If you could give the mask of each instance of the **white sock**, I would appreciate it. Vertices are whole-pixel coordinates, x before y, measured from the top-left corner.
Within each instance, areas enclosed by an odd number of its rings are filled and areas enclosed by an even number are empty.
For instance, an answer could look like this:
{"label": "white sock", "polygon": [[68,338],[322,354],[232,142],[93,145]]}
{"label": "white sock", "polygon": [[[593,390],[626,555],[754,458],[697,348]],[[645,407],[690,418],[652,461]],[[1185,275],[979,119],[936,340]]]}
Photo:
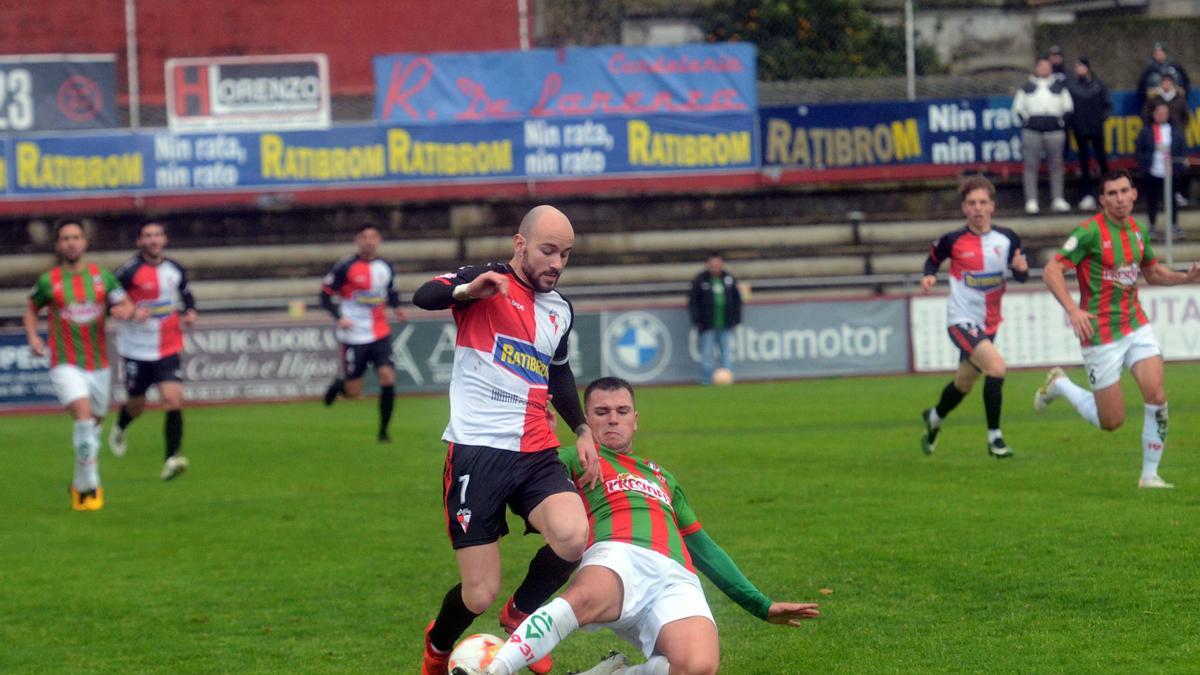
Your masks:
{"label": "white sock", "polygon": [[669,675],[670,664],[665,656],[657,655],[648,660],[646,663],[630,666],[618,672],[622,675]]}
{"label": "white sock", "polygon": [[98,461],[98,452],[99,444],[95,421],[91,419],[75,421],[73,437],[75,460],[75,465],[73,485],[78,492],[85,492],[94,489],[99,486]]}
{"label": "white sock", "polygon": [[560,597],[555,599],[531,614],[519,625],[497,653],[488,670],[489,675],[508,675],[519,671],[530,664],[535,663],[550,653],[559,642],[579,627],[578,621],[569,603]]}
{"label": "white sock", "polygon": [[1053,388],[1055,393],[1066,398],[1083,418],[1098,429],[1100,425],[1094,395],[1089,391],[1075,384],[1068,377],[1060,377],[1054,380]]}
{"label": "white sock", "polygon": [[929,409],[929,413],[928,420],[931,427],[936,428],[940,428],[940,423],[942,420],[937,411],[936,407]]}
{"label": "white sock", "polygon": [[1167,406],[1165,402],[1162,406],[1146,404],[1144,408],[1144,422],[1142,435],[1143,455],[1142,478],[1148,478],[1157,475],[1158,467],[1163,454],[1167,429]]}
{"label": "white sock", "polygon": [[989,429],[987,433],[987,437],[989,444],[998,438],[1002,438],[1002,433],[1000,429]]}

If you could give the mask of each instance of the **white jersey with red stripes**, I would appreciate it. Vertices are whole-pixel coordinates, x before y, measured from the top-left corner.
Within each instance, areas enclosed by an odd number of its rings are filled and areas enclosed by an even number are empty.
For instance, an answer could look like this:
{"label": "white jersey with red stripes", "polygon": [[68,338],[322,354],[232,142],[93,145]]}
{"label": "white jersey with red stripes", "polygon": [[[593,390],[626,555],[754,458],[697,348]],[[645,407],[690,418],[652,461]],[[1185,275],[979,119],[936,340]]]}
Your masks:
{"label": "white jersey with red stripes", "polygon": [[573,323],[572,304],[558,291],[538,292],[520,280],[508,264],[492,263],[485,266],[465,267],[437,279],[451,286],[467,283],[488,270],[510,276],[509,293],[454,306],[452,313],[458,330],[449,393],[451,409],[443,440],[459,444],[484,446],[512,451],[533,452],[558,447],[559,442],[547,420],[549,370],[551,365],[562,365],[568,362],[568,336]]}
{"label": "white jersey with red stripes", "polygon": [[181,265],[173,259],[164,258],[158,263],[148,262],[139,253],[116,270],[116,277],[136,307],[149,310],[149,318],[144,321],[129,320],[117,322],[117,351],[123,358],[141,361],[157,361],[182,351],[183,337],[180,322],[179,307],[191,305],[191,296],[187,286],[187,276]]}
{"label": "white jersey with red stripes", "polygon": [[386,310],[395,295],[393,284],[394,276],[392,266],[380,258],[365,260],[354,254],[338,261],[323,280],[322,292],[339,298],[338,311],[341,317],[349,319],[353,324],[349,329],[338,327],[334,333],[341,344],[355,345],[368,344],[390,336]]}
{"label": "white jersey with red stripes", "polygon": [[987,334],[994,334],[1002,320],[1001,303],[1013,255],[1020,247],[1020,239],[1013,230],[993,225],[989,231],[981,235],[966,227],[947,233],[931,244],[930,260],[935,266],[948,259],[950,263],[949,272],[950,293],[947,306],[947,325],[970,323],[982,327]]}

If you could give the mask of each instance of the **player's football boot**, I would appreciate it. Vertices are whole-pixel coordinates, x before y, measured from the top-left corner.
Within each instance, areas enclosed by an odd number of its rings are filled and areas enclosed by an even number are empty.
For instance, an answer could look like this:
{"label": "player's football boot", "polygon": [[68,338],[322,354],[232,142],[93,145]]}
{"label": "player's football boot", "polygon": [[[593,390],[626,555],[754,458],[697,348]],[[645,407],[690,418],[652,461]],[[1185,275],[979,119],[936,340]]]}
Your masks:
{"label": "player's football boot", "polygon": [[98,487],[88,491],[82,492],[77,491],[73,485],[68,488],[71,496],[73,510],[80,511],[92,511],[101,510],[104,504],[102,488]]}
{"label": "player's football boot", "polygon": [[[514,599],[510,596],[499,614],[499,624],[510,636],[516,629],[529,615],[515,607]],[[552,656],[548,654],[540,660],[527,666],[532,672],[542,675],[550,672],[553,666]]]}
{"label": "player's football boot", "polygon": [[933,411],[935,409],[931,408],[926,410],[921,414],[922,420],[925,425],[925,431],[921,438],[922,446],[922,451],[927,455],[932,455],[935,450],[937,436],[941,428],[933,425],[931,421]]}
{"label": "player's football boot", "polygon": [[121,457],[125,455],[127,450],[126,446],[125,435],[123,431],[117,424],[113,424],[112,428],[108,437],[108,443],[110,450],[114,456]]}
{"label": "player's football boot", "polygon": [[1034,409],[1038,412],[1044,411],[1051,401],[1057,397],[1054,391],[1054,382],[1061,377],[1066,377],[1065,372],[1059,367],[1053,367],[1048,371],[1045,382],[1039,387],[1035,393],[1034,402]]}
{"label": "player's football boot", "polygon": [[998,437],[988,443],[988,454],[998,459],[1003,459],[1012,457],[1014,453],[1013,449],[1007,445],[1002,437]]}
{"label": "player's football boot", "polygon": [[422,663],[421,675],[446,675],[448,671],[449,652],[442,653],[433,648],[429,635],[436,621],[431,621],[428,625],[425,633],[424,648]]}
{"label": "player's football boot", "polygon": [[188,469],[188,462],[187,458],[181,455],[175,455],[167,459],[164,463],[163,468],[160,474],[160,478],[165,481],[169,481],[183,473]]}
{"label": "player's football boot", "polygon": [[1168,483],[1156,474],[1152,476],[1139,478],[1138,488],[1161,489],[1171,489],[1175,487],[1174,484]]}
{"label": "player's football boot", "polygon": [[612,651],[595,666],[588,670],[575,674],[578,675],[613,675],[617,673],[623,672],[628,665],[628,660],[624,655],[616,651]]}

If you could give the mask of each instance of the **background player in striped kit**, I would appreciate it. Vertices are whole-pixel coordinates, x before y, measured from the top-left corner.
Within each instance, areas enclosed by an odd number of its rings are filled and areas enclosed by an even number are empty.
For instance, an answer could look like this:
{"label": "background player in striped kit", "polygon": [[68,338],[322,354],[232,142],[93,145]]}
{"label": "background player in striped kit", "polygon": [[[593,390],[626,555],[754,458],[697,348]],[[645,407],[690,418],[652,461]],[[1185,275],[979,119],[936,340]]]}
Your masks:
{"label": "background player in striped kit", "polygon": [[[1149,284],[1166,285],[1192,283],[1200,279],[1200,266],[1194,263],[1187,274],[1172,270],[1157,261],[1148,234],[1131,215],[1137,195],[1129,172],[1119,169],[1102,177],[1100,202],[1104,210],[1075,229],[1055,257],[1044,267],[1043,281],[1067,313],[1076,336],[1080,339],[1085,367],[1092,389],[1091,393],[1070,381],[1060,367],[1051,369],[1044,384],[1035,394],[1034,409],[1041,411],[1055,398],[1065,397],[1088,423],[1111,432],[1124,423],[1125,408],[1120,383],[1122,369],[1128,366],[1142,393],[1144,402],[1143,459],[1139,488],[1172,488],[1158,474],[1168,428],[1168,412],[1165,394],[1163,358],[1151,325],[1140,304],[1137,292],[1139,268]],[[1078,305],[1067,289],[1063,269],[1067,265],[1074,265],[1081,291]]]}
{"label": "background player in striped kit", "polygon": [[[182,368],[180,354],[183,348],[182,327],[193,325],[197,315],[194,298],[188,287],[186,272],[179,263],[163,254],[167,241],[164,225],[149,221],[140,227],[137,240],[138,252],[117,270],[116,277],[138,309],[144,308],[149,317],[140,321],[122,321],[118,323],[117,350],[123,361],[127,399],[109,436],[109,446],[115,456],[123,456],[126,451],[125,433],[128,427],[144,411],[146,391],[152,386],[157,386],[165,413],[164,426],[165,456],[160,478],[168,481],[188,469],[188,459],[179,453],[183,434],[182,404],[183,400]],[[181,304],[184,309],[182,316],[178,310]]]}
{"label": "background player in striped kit", "polygon": [[601,482],[592,488],[582,481],[583,471],[574,449],[564,448],[559,451],[586,503],[591,527],[588,546],[577,574],[561,596],[529,615],[496,655],[489,672],[494,675],[514,673],[547,653],[578,626],[607,627],[642,650],[649,662],[621,669],[624,658],[616,654],[593,671],[609,673],[715,673],[719,665],[718,633],[693,564],[738,605],[755,616],[772,623],[795,626],[818,615],[818,605],[772,601],[747,580],[730,557],[703,530],[674,474],[642,455],[632,454],[638,417],[632,385],[616,377],[602,377],[589,384],[583,399],[589,426],[600,445]]}
{"label": "background player in striped kit", "polygon": [[[58,225],[55,245],[61,264],[40,276],[32,290],[23,321],[31,351],[38,356],[50,355],[50,378],[60,402],[74,419],[73,447],[75,458],[74,477],[69,489],[74,510],[100,510],[105,502],[98,469],[101,421],[108,408],[110,388],[104,315],[110,310],[117,319],[129,319],[135,312],[132,304],[112,273],[83,260],[88,244],[80,223],[69,221]],[[48,306],[49,344],[43,341],[37,332],[38,312]]]}
{"label": "background player in striped kit", "polygon": [[[574,323],[573,306],[555,287],[574,249],[574,230],[565,214],[549,205],[539,205],[525,215],[513,240],[513,256],[509,262],[464,267],[424,283],[413,296],[414,305],[431,311],[451,308],[457,329],[450,388],[450,419],[442,437],[448,444],[443,481],[447,533],[455,552],[461,583],[447,591],[437,617],[427,628],[422,668],[423,675],[445,674],[449,650],[477,616],[489,609],[502,583],[499,539],[507,533],[506,506],[525,520],[530,531],[541,533],[547,543],[530,562],[527,575],[501,610],[500,625],[510,631],[565,583],[584,551],[588,526],[583,505],[556,452],[560,444],[547,416],[550,400],[579,439],[577,454],[593,483],[598,473],[596,449],[580,403],[569,356],[570,333]],[[550,672],[548,659],[529,665],[536,673]]]}
{"label": "background player in striped kit", "polygon": [[1024,282],[1028,277],[1028,264],[1021,250],[1020,238],[1012,230],[993,225],[991,219],[995,209],[995,186],[984,176],[971,176],[964,180],[959,190],[963,212],[967,219],[966,225],[935,240],[924,266],[923,291],[928,294],[935,284],[937,270],[942,262],[949,259],[950,294],[947,305],[948,336],[960,351],[960,364],[953,380],[944,387],[937,405],[924,411],[922,417],[926,428],[922,438],[922,449],[928,455],[933,453],[942,420],[956,407],[971,389],[981,373],[986,374],[983,395],[987,425],[987,448],[990,455],[999,458],[1012,457],[1013,451],[1004,440],[1000,425],[1003,381],[1007,365],[993,343],[1001,320],[1001,304],[1009,268],[1017,281]]}
{"label": "background player in striped kit", "polygon": [[380,384],[379,403],[380,420],[377,438],[381,442],[389,442],[388,429],[393,410],[395,377],[389,326],[385,305],[392,308],[394,317],[402,321],[405,317],[394,283],[394,274],[391,264],[377,256],[382,240],[381,232],[374,224],[366,223],[359,226],[354,239],[357,252],[338,261],[323,280],[319,301],[336,321],[337,340],[342,344],[340,376],[329,386],[324,397],[325,406],[331,405],[340,394],[355,397],[361,393],[363,376],[369,363],[374,366]]}

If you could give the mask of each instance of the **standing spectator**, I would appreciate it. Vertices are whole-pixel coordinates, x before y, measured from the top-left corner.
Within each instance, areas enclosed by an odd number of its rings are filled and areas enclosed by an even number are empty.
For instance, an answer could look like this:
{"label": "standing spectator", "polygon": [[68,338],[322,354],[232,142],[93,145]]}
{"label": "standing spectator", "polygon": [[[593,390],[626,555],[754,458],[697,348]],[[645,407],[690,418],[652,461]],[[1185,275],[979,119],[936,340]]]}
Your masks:
{"label": "standing spectator", "polygon": [[1012,104],[1013,113],[1022,125],[1021,137],[1024,156],[1023,185],[1026,202],[1025,211],[1030,215],[1038,213],[1037,178],[1043,152],[1049,166],[1052,198],[1051,209],[1057,212],[1068,212],[1070,207],[1063,197],[1063,151],[1065,146],[1067,119],[1073,111],[1073,102],[1064,82],[1054,78],[1050,61],[1046,58],[1039,58],[1028,82],[1017,91]]}
{"label": "standing spectator", "polygon": [[720,353],[720,368],[731,370],[733,329],[741,322],[741,297],[736,280],[724,267],[724,261],[721,253],[713,252],[707,257],[705,269],[693,279],[689,295],[689,310],[692,322],[698,333],[701,369],[700,380],[703,385],[712,383],[714,368],[713,351],[715,347]]}
{"label": "standing spectator", "polygon": [[[1168,103],[1160,102],[1153,107],[1152,122],[1142,128],[1135,141],[1135,153],[1138,166],[1142,173],[1142,192],[1146,194],[1148,209],[1149,237],[1157,236],[1156,223],[1159,206],[1165,201],[1165,181],[1168,171],[1172,172],[1173,179],[1181,181],[1185,175],[1184,154],[1185,146],[1183,129],[1171,124]],[[1179,228],[1177,211],[1173,211],[1171,225],[1175,238],[1183,238],[1183,231]]]}
{"label": "standing spectator", "polygon": [[1182,129],[1186,128],[1191,116],[1185,93],[1183,93],[1177,85],[1174,75],[1167,73],[1162,75],[1158,86],[1151,89],[1143,107],[1141,113],[1144,122],[1151,123],[1153,110],[1158,103],[1164,103],[1168,106],[1170,122],[1177,128]]}
{"label": "standing spectator", "polygon": [[1053,76],[1060,81],[1065,81],[1067,78],[1064,53],[1062,47],[1058,45],[1052,45],[1047,52],[1047,58],[1050,62]]}
{"label": "standing spectator", "polygon": [[1097,207],[1091,170],[1091,158],[1094,151],[1099,168],[1099,175],[1104,175],[1109,171],[1104,142],[1104,123],[1111,114],[1112,106],[1105,84],[1093,73],[1087,56],[1080,56],[1074,67],[1074,77],[1067,81],[1067,86],[1072,99],[1074,112],[1070,119],[1070,126],[1078,148],[1081,176],[1079,210],[1092,211]]}
{"label": "standing spectator", "polygon": [[1153,47],[1151,60],[1147,64],[1139,78],[1136,93],[1138,110],[1142,110],[1146,100],[1160,84],[1163,76],[1169,74],[1173,76],[1175,84],[1182,92],[1185,98],[1190,86],[1188,75],[1181,65],[1177,64],[1171,60],[1166,50],[1166,44],[1162,42],[1156,42]]}

